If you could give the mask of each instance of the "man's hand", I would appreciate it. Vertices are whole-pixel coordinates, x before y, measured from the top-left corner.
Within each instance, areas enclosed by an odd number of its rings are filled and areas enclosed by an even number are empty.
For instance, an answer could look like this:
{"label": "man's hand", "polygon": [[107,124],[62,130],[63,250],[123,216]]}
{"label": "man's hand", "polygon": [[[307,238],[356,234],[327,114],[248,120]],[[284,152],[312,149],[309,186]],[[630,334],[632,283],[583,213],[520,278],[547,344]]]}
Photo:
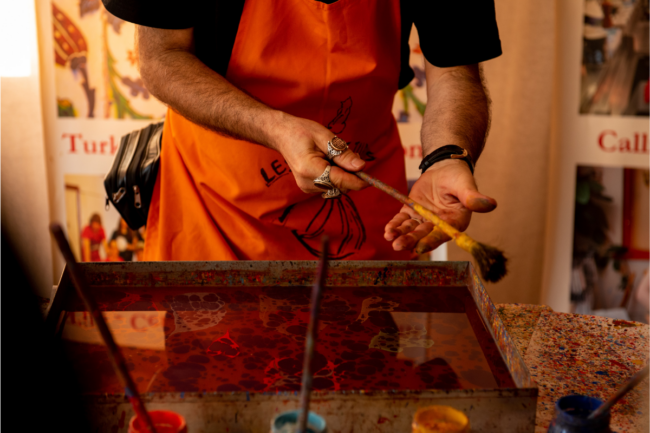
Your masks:
{"label": "man's hand", "polygon": [[[326,159],[327,142],[335,136],[325,127],[315,122],[293,116],[271,108],[240,90],[200,61],[194,54],[194,29],[168,30],[138,26],[137,33],[140,72],[146,86],[152,94],[191,121],[221,134],[255,143],[278,151],[288,163],[300,189],[307,193],[324,192],[313,184],[313,180],[320,176],[330,162]],[[340,168],[332,165],[329,178],[340,191],[359,190],[367,186],[363,181],[347,171],[360,171],[366,163],[349,149],[333,159]]]}
{"label": "man's hand", "polygon": [[[427,104],[423,119],[421,134],[422,146],[424,157],[443,145],[454,144],[467,150],[471,158],[476,162],[483,148],[489,127],[489,100],[482,82],[481,70],[478,64],[444,68],[436,67],[425,60],[427,95]],[[468,165],[464,160],[448,159],[436,163],[427,170],[413,186],[410,195],[417,202],[428,208],[457,229],[463,231],[468,227],[472,212],[491,212],[496,206],[496,200],[479,193]],[[418,255],[430,251],[450,239],[430,222],[420,223],[421,218],[411,209],[405,206],[385,227],[385,240],[392,241],[394,250],[414,250]]]}
{"label": "man's hand", "polygon": [[[432,211],[459,230],[463,231],[468,227],[472,212],[489,212],[496,208],[496,201],[492,198],[479,193],[467,163],[461,160],[450,159],[436,163],[425,172],[412,187],[410,197],[414,200]],[[420,222],[423,218],[410,208],[405,205],[396,216],[386,225],[384,238],[388,241],[392,241],[393,248],[397,251],[408,250],[414,250],[418,255],[431,251],[450,239],[430,222]]]}
{"label": "man's hand", "polygon": [[365,162],[355,153],[348,149],[339,156],[333,157],[334,164],[327,160],[327,142],[333,138],[332,132],[316,122],[282,113],[282,117],[273,130],[272,139],[269,146],[282,154],[291,169],[299,188],[306,193],[324,192],[313,184],[313,180],[321,175],[325,170],[327,165],[331,165],[330,180],[335,186],[343,192],[350,190],[360,190],[368,186],[365,182],[353,174],[349,173],[363,169]]}

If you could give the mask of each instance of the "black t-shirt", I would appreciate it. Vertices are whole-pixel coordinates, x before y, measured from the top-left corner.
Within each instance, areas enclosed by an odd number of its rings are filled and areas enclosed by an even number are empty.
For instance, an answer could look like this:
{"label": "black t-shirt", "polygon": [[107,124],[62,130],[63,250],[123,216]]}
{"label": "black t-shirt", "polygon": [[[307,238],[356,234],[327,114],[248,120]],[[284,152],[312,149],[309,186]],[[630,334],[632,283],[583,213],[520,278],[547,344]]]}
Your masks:
{"label": "black t-shirt", "polygon": [[[495,14],[494,0],[401,0],[401,71],[399,81],[399,88],[406,86],[415,76],[409,65],[409,53],[408,41],[413,22],[418,30],[421,49],[426,59],[432,64],[439,67],[447,67],[474,64],[497,57],[502,54]],[[121,19],[144,26],[167,29],[179,29],[194,28],[195,52],[198,58],[209,67],[225,77],[245,0],[185,0],[181,2],[154,0],[102,0],[107,10]],[[326,4],[334,0],[324,0]]]}

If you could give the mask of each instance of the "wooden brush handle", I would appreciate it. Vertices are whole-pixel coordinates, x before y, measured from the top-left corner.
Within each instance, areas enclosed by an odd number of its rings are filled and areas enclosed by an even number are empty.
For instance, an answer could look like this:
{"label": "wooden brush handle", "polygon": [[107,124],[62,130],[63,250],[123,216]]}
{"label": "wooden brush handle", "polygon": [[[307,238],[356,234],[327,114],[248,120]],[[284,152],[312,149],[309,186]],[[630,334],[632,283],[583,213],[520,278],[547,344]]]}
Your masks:
{"label": "wooden brush handle", "polygon": [[137,391],[136,385],[128,370],[126,362],[119,348],[115,342],[108,326],[87,287],[84,275],[79,267],[61,226],[55,222],[50,225],[50,230],[66,262],[66,271],[70,277],[77,293],[84,303],[88,311],[93,318],[100,334],[108,350],[109,359],[119,380],[124,387],[126,395],[138,417],[143,419],[145,425],[151,433],[156,433],[155,427]]}
{"label": "wooden brush handle", "polygon": [[318,330],[319,316],[322,293],[324,287],[327,273],[328,257],[327,257],[329,245],[328,237],[324,235],[321,241],[321,257],[319,263],[316,279],[312,288],[310,318],[308,325],[306,338],[300,399],[300,410],[298,418],[298,423],[297,433],[307,433],[310,397],[313,379],[313,374],[311,367],[313,357],[318,336]]}
{"label": "wooden brush handle", "polygon": [[623,386],[619,388],[615,394],[588,416],[588,419],[593,419],[598,417],[607,411],[630,391],[650,374],[650,367],[647,363],[643,368],[633,375]]}
{"label": "wooden brush handle", "polygon": [[471,249],[477,242],[466,234],[460,231],[443,220],[433,212],[398,191],[394,188],[363,172],[354,172],[357,176],[365,181],[369,184],[383,191],[412,209],[417,213],[431,222],[448,236],[452,238],[458,246],[471,253]]}

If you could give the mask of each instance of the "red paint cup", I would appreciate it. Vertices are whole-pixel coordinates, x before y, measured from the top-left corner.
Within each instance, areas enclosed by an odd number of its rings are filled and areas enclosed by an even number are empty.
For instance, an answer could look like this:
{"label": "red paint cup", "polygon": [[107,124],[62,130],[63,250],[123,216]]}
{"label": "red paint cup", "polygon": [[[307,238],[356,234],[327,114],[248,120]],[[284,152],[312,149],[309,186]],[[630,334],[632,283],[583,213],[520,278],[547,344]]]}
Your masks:
{"label": "red paint cup", "polygon": [[[187,427],[184,417],[172,411],[159,410],[157,411],[150,411],[148,412],[156,429],[157,433],[187,433]],[[148,433],[148,430],[144,421],[136,416],[133,416],[129,423],[128,433]]]}

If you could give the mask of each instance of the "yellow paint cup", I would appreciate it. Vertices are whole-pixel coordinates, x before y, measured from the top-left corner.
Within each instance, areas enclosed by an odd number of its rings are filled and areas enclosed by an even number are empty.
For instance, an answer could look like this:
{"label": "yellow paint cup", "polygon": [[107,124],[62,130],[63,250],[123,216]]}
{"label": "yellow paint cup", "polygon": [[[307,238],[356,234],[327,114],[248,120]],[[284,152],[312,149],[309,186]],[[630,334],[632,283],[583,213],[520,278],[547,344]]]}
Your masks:
{"label": "yellow paint cup", "polygon": [[466,415],[460,411],[448,406],[439,406],[428,406],[420,409],[415,413],[412,425],[412,433],[468,433],[470,430],[470,424]]}

